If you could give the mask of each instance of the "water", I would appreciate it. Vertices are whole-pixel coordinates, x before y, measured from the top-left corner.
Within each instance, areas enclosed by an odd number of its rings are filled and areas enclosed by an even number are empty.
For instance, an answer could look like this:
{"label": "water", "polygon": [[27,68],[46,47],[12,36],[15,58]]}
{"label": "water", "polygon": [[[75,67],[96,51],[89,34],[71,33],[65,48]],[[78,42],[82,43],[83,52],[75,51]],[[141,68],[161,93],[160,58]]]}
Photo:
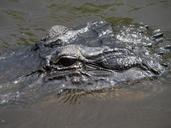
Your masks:
{"label": "water", "polygon": [[[55,95],[50,96],[43,100],[38,101],[34,105],[16,106],[18,107],[12,106],[4,107],[0,108],[0,128],[54,128],[58,127],[71,128],[83,127],[88,128],[103,128],[105,127],[122,128],[126,127],[131,128],[171,128],[171,99],[170,101],[171,93],[171,76],[170,72],[167,76],[163,76],[162,78],[151,81],[142,81],[129,88],[121,89],[117,89],[107,93],[103,92],[91,95],[78,94],[79,100],[71,95],[59,98]],[[31,45],[38,41],[41,37],[45,35],[47,29],[56,24],[60,24],[66,26],[71,27],[93,19],[103,18],[115,24],[129,24],[133,22],[142,22],[155,28],[159,28],[165,33],[165,37],[170,41],[171,35],[171,22],[170,24],[171,16],[170,14],[171,10],[171,1],[167,0],[104,0],[60,0],[0,0],[0,18],[1,16],[0,25],[0,55],[5,52],[10,52],[19,47]]]}

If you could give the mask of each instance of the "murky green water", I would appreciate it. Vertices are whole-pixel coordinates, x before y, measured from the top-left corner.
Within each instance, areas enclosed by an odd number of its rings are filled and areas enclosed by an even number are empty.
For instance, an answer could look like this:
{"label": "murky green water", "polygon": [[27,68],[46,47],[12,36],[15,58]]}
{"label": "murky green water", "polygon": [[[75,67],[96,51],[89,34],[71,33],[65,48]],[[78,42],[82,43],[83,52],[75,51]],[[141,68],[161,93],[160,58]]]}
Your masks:
{"label": "murky green water", "polygon": [[[48,98],[33,105],[21,107],[17,106],[17,107],[0,108],[0,128],[55,128],[59,127],[64,128],[97,128],[95,127],[102,128],[108,127],[117,128],[171,128],[171,99],[170,101],[171,94],[171,74],[166,75],[161,78],[151,81],[144,81],[137,83],[137,87],[132,87],[128,89],[115,90],[107,94],[103,93],[92,96],[83,96],[79,101],[71,103],[67,97],[62,98],[62,100],[67,103],[59,102],[59,99],[55,96],[48,97]],[[93,19],[97,19],[102,18],[114,24],[129,24],[133,22],[142,22],[156,28],[160,28],[165,34],[168,41],[171,41],[171,0],[100,0],[25,0],[0,0],[0,55],[7,51],[12,51],[18,47],[30,45],[36,42],[45,35],[47,29],[56,24],[60,24],[66,26],[71,27]]]}

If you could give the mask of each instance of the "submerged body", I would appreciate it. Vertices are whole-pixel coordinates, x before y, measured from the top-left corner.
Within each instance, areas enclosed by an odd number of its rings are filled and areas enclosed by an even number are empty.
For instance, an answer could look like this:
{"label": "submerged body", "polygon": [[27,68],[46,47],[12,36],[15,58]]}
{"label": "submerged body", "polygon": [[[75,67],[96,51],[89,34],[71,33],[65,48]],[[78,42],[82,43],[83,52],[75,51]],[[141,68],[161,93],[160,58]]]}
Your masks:
{"label": "submerged body", "polygon": [[[166,69],[163,63],[162,51],[158,44],[162,38],[162,33],[150,30],[147,26],[142,25],[136,26],[136,25],[113,27],[108,23],[104,21],[94,21],[86,24],[79,28],[74,28],[70,29],[66,27],[58,25],[52,27],[49,31],[48,35],[39,42],[35,44],[35,46],[13,54],[8,57],[0,57],[0,73],[4,75],[0,75],[0,104],[15,102],[22,102],[29,99],[32,100],[55,92],[59,94],[66,90],[74,90],[92,91],[119,86],[122,82],[138,80],[145,78],[149,78],[162,75]],[[115,29],[120,29],[116,33]]]}

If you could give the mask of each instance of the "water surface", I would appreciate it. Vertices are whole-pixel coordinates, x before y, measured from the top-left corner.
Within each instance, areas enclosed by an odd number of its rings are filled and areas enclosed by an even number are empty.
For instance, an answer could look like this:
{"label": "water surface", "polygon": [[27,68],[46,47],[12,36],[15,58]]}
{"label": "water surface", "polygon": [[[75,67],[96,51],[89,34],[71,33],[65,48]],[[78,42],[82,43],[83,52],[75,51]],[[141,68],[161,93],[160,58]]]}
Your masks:
{"label": "water surface", "polygon": [[[102,128],[106,127],[119,128],[171,128],[171,99],[170,101],[171,94],[171,72],[169,74],[158,79],[151,81],[152,80],[138,82],[133,86],[122,89],[116,89],[107,93],[103,92],[91,95],[78,95],[81,99],[74,101],[75,97],[71,95],[69,96],[59,98],[55,95],[50,96],[31,105],[0,107],[0,128],[54,128],[58,127],[67,128],[97,128],[95,127]],[[171,0],[165,0],[104,0],[49,0],[0,0],[0,18],[1,16],[0,25],[0,55],[6,52],[12,52],[17,48],[34,44],[42,37],[45,35],[47,29],[56,24],[60,24],[66,26],[71,27],[93,19],[97,19],[101,18],[109,21],[114,24],[130,24],[133,22],[142,22],[151,26],[154,28],[159,28],[163,31],[168,42],[171,41]]]}

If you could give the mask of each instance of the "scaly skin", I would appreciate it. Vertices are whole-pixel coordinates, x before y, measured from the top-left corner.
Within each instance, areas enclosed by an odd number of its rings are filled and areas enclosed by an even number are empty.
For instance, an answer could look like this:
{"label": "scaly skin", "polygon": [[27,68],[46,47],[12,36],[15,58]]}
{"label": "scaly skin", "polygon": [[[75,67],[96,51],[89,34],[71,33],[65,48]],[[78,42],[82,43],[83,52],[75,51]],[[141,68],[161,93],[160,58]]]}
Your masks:
{"label": "scaly skin", "polygon": [[110,24],[104,21],[96,21],[92,22],[89,22],[81,28],[74,29],[70,29],[64,26],[58,25],[52,27],[49,31],[46,37],[32,47],[0,60],[1,67],[0,68],[0,72],[5,75],[0,77],[1,82],[0,95],[0,103],[2,104],[12,102],[17,102],[30,99],[38,98],[45,95],[55,92],[60,93],[65,90],[76,89],[76,90],[91,91],[118,86],[121,82],[137,80],[150,77],[162,75],[165,71],[165,67],[161,65],[162,61],[162,56],[156,52],[159,47],[156,47],[157,41],[162,38],[162,34],[159,32],[151,34],[146,26],[141,25],[138,27],[133,25],[120,27],[120,31],[115,31]]}

